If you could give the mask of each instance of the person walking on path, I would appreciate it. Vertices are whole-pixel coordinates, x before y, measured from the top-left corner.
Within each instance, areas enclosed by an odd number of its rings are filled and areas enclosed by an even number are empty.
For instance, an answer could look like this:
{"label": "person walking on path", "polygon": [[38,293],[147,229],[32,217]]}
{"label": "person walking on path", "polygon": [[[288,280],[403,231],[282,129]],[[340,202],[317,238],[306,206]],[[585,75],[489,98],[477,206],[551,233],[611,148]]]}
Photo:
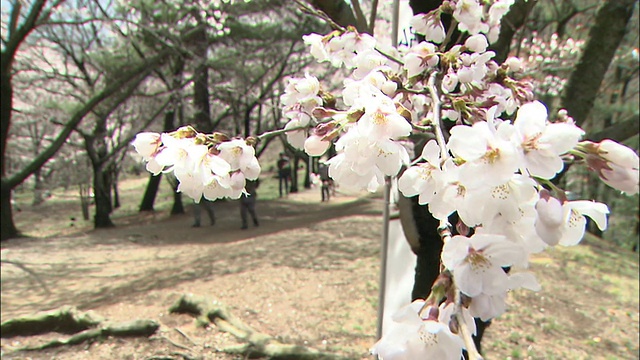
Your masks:
{"label": "person walking on path", "polygon": [[291,169],[289,159],[283,151],[278,155],[280,156],[277,162],[278,175],[279,181],[279,196],[283,198],[283,186],[284,188],[284,194],[288,196],[289,190],[289,180],[291,176]]}
{"label": "person walking on path", "polygon": [[202,207],[207,212],[209,217],[211,226],[215,225],[215,220],[214,207],[213,202],[207,199],[202,198],[199,203],[194,203],[193,214],[194,212],[194,222],[192,227],[201,227],[201,217]]}
{"label": "person walking on path", "polygon": [[259,226],[258,218],[255,211],[255,207],[257,196],[257,189],[259,185],[259,180],[248,180],[245,185],[246,193],[243,193],[240,198],[240,213],[241,217],[242,225],[241,229],[248,229],[248,222],[247,213],[249,213],[253,221],[254,226]]}

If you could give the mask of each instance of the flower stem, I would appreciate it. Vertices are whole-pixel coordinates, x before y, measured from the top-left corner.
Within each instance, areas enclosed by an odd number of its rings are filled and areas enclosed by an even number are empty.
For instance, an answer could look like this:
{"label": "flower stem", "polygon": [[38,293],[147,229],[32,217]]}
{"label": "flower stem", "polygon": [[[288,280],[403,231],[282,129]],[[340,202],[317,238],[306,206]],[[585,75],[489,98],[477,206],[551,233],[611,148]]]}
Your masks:
{"label": "flower stem", "polygon": [[473,340],[472,335],[464,320],[462,312],[462,306],[460,292],[456,285],[454,281],[454,292],[455,316],[459,326],[460,334],[465,345],[468,355],[468,359],[473,360],[483,360],[482,355],[478,351]]}
{"label": "flower stem", "polygon": [[298,127],[295,127],[287,129],[282,129],[270,131],[263,133],[257,137],[259,141],[260,140],[264,140],[274,136],[276,136],[287,133],[288,132],[294,131],[305,130],[309,127],[307,126],[302,126]]}
{"label": "flower stem", "polygon": [[431,122],[435,132],[437,142],[440,148],[442,161],[446,160],[449,156],[446,147],[446,143],[442,129],[441,118],[440,119],[441,104],[435,84],[436,79],[438,72],[434,70],[431,74],[428,80],[427,87],[431,96],[432,102],[432,113],[433,117]]}

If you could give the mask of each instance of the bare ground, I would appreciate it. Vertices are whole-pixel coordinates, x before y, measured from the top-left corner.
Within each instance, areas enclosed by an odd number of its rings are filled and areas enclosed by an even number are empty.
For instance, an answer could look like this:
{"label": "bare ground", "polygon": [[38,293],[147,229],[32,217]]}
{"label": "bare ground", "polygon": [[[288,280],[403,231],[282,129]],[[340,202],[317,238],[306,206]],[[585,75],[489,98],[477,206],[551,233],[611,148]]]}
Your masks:
{"label": "bare ground", "polygon": [[[382,201],[376,197],[338,196],[329,203],[320,203],[316,191],[292,195],[288,199],[258,202],[261,227],[240,231],[237,202],[217,203],[217,225],[192,229],[190,215],[170,216],[163,212],[119,218],[115,229],[77,232],[74,228],[52,237],[16,239],[2,244],[2,259],[19,262],[35,273],[38,279],[12,264],[2,263],[2,320],[67,305],[93,311],[115,322],[147,317],[161,322],[159,333],[148,339],[106,339],[92,344],[28,353],[13,352],[16,347],[43,343],[60,335],[2,339],[2,359],[123,359],[182,358],[178,353],[198,355],[205,359],[233,359],[237,357],[220,353],[216,349],[236,342],[233,337],[212,327],[202,329],[189,316],[169,314],[167,309],[181,294],[190,293],[207,296],[226,304],[234,314],[259,331],[275,336],[283,342],[305,345],[357,359],[368,359],[368,349],[375,342]],[[488,359],[638,359],[638,257],[593,238],[577,248],[555,250],[534,259],[532,269],[541,278],[544,289],[540,293],[516,292],[510,295],[510,310],[491,326],[484,341]],[[35,229],[49,220],[45,208],[24,210],[19,216],[30,219]]]}

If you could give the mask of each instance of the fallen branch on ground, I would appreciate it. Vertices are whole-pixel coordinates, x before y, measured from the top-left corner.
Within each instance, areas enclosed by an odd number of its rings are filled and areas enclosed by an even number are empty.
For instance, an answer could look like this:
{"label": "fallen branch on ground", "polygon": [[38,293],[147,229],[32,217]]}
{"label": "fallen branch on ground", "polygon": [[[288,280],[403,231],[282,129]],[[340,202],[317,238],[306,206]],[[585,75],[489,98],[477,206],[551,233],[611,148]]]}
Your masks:
{"label": "fallen branch on ground", "polygon": [[59,309],[44,312],[5,321],[0,326],[0,330],[2,338],[8,338],[16,336],[29,336],[55,332],[74,335],[65,340],[57,339],[41,345],[16,349],[20,351],[34,351],[69,345],[74,345],[110,336],[119,337],[147,337],[155,333],[160,324],[153,320],[143,319],[117,323],[106,322],[103,318],[90,311],[81,313],[73,307],[66,306]]}
{"label": "fallen branch on ground", "polygon": [[67,334],[74,334],[98,326],[103,320],[101,317],[90,311],[81,314],[75,307],[66,306],[53,310],[16,318],[5,321],[0,324],[0,336],[3,338],[9,338],[17,336],[29,336],[43,334],[51,332],[57,332]]}
{"label": "fallen branch on ground", "polygon": [[191,314],[201,324],[214,323],[220,330],[231,334],[244,343],[239,345],[229,346],[218,350],[230,354],[241,354],[250,358],[259,357],[268,357],[269,359],[280,360],[296,359],[303,360],[336,360],[345,358],[335,354],[322,352],[312,348],[298,345],[284,344],[266,334],[258,332],[231,314],[226,307],[218,302],[203,297],[191,295],[184,295],[168,310],[173,313]]}

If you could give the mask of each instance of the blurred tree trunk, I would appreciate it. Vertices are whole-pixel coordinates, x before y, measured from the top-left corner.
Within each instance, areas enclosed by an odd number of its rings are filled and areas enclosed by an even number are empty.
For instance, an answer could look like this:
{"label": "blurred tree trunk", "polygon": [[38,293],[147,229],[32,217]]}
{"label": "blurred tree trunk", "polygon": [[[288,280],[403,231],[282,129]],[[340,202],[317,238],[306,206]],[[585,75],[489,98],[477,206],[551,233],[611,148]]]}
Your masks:
{"label": "blurred tree trunk", "polygon": [[104,228],[113,227],[116,225],[110,220],[110,215],[112,211],[112,206],[111,189],[113,176],[110,171],[109,167],[105,167],[99,163],[97,164],[93,164],[94,180],[93,184],[94,190],[94,202],[95,206],[94,225],[95,228]]}
{"label": "blurred tree trunk", "polygon": [[9,4],[3,4],[3,16],[6,9],[9,20],[8,27],[3,29],[3,47],[0,53],[0,173],[1,177],[0,184],[0,242],[20,235],[13,221],[11,201],[13,188],[23,181],[11,181],[6,178],[6,148],[12,118],[13,104],[13,86],[12,82],[13,70],[13,62],[18,49],[28,35],[35,27],[45,6],[46,0],[35,0],[26,11],[22,12],[22,2],[14,2],[9,9]]}
{"label": "blurred tree trunk", "polygon": [[162,178],[162,174],[155,175],[151,174],[149,176],[149,180],[146,187],[139,209],[140,212],[145,211],[154,211],[154,204],[155,200],[160,184]]}
{"label": "blurred tree trunk", "polygon": [[87,221],[90,219],[89,204],[90,206],[89,196],[90,190],[90,186],[81,184],[78,185],[78,186],[81,208],[82,215],[84,220]]}
{"label": "blurred tree trunk", "polygon": [[166,178],[173,190],[173,196],[174,200],[172,208],[170,213],[171,215],[184,214],[185,211],[182,200],[182,193],[177,191],[178,187],[178,182],[174,175],[167,175]]}
{"label": "blurred tree trunk", "polygon": [[516,0],[508,12],[501,21],[501,27],[499,36],[497,41],[490,45],[490,49],[496,53],[494,60],[499,64],[505,61],[509,54],[514,35],[524,24],[529,18],[532,9],[537,4],[538,0]]}
{"label": "blurred tree trunk", "polygon": [[196,129],[201,132],[208,133],[212,132],[212,124],[210,116],[210,112],[208,74],[207,58],[208,48],[208,41],[205,25],[199,25],[200,27],[194,41],[194,51],[196,64],[195,68],[193,85],[194,91],[193,103],[195,111],[194,117],[194,121]]}
{"label": "blurred tree trunk", "polygon": [[[577,125],[582,125],[586,120],[592,108],[604,77],[619,45],[624,37],[627,26],[632,16],[637,0],[607,0],[600,8],[597,13],[594,24],[590,29],[588,39],[581,57],[573,72],[571,73],[562,98],[562,105],[574,119]],[[638,132],[636,127],[627,129],[631,136]]]}
{"label": "blurred tree trunk", "polygon": [[121,206],[120,201],[118,188],[118,184],[119,172],[117,168],[118,167],[115,168],[113,172],[112,192],[113,202],[113,209],[117,209]]}
{"label": "blurred tree trunk", "polygon": [[296,151],[294,154],[293,164],[291,166],[291,176],[290,193],[295,193],[299,192],[298,183],[298,177],[299,163],[300,157]]}
{"label": "blurred tree trunk", "polygon": [[34,180],[33,195],[32,205],[35,206],[42,204],[44,202],[43,191],[44,185],[43,187],[43,182],[41,173],[41,169],[39,169],[34,172],[33,177]]}
{"label": "blurred tree trunk", "polygon": [[[183,58],[178,56],[174,59],[171,82],[166,84],[169,87],[173,90],[172,94],[170,95],[171,107],[165,113],[163,125],[163,131],[170,131],[174,130],[175,126],[176,110],[180,108],[181,101],[180,94],[178,90],[182,81],[185,62]],[[155,175],[151,174],[142,200],[138,211],[154,211],[154,205],[155,201],[162,177],[162,173]],[[174,208],[182,208],[182,203],[177,207],[174,202]],[[181,196],[177,200],[181,202]],[[184,213],[184,209],[183,211],[177,213]]]}
{"label": "blurred tree trunk", "polygon": [[310,155],[305,162],[305,173],[304,184],[304,188],[309,189],[311,188],[311,168],[313,159]]}

